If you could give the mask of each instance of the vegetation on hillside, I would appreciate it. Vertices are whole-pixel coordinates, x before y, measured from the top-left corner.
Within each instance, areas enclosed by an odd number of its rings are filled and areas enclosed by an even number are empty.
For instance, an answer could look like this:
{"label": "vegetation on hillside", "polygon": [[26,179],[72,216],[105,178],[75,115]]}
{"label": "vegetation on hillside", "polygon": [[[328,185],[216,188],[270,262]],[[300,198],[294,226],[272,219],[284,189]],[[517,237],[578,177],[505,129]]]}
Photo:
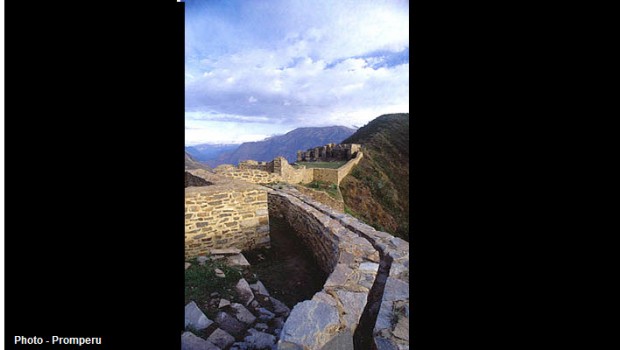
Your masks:
{"label": "vegetation on hillside", "polygon": [[345,204],[345,210],[350,214],[360,219],[379,230],[387,232],[409,241],[409,113],[383,115],[370,122],[341,143],[355,143],[362,144],[364,156],[355,168],[341,181],[340,188]]}

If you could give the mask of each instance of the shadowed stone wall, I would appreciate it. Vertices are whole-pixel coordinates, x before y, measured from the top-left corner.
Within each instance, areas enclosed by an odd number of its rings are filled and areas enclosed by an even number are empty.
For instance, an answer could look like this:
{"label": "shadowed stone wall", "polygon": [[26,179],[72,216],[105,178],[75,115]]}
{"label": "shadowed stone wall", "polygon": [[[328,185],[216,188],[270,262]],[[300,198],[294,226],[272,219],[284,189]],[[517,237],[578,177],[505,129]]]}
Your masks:
{"label": "shadowed stone wall", "polygon": [[[315,294],[311,300],[297,303],[286,322],[277,349],[296,349],[298,345],[303,349],[319,349],[331,343],[350,344],[346,338],[355,333],[366,308],[376,309],[367,318],[373,322],[364,332],[376,349],[409,349],[409,242],[375,229],[348,215],[335,211],[328,206],[312,200],[292,189],[288,194],[281,191],[270,191],[268,196],[271,214],[293,217],[291,224],[300,234],[310,249],[323,251],[316,254],[320,266],[333,267],[322,291]],[[368,299],[370,288],[382,291],[379,295]],[[334,258],[328,258],[329,253],[338,257],[334,264]],[[318,243],[321,239],[328,240],[330,244]],[[382,276],[378,275],[380,264],[383,268]]]}
{"label": "shadowed stone wall", "polygon": [[291,349],[299,347],[303,349],[320,349],[333,339],[348,338],[352,344],[352,335],[357,327],[367,302],[368,294],[374,283],[380,260],[379,254],[367,240],[348,230],[340,223],[314,207],[292,195],[278,191],[270,191],[268,196],[270,213],[285,218],[295,230],[298,236],[314,254],[318,264],[329,276],[320,292],[316,293],[311,300],[307,300],[295,305],[284,325],[278,344],[278,349]]}

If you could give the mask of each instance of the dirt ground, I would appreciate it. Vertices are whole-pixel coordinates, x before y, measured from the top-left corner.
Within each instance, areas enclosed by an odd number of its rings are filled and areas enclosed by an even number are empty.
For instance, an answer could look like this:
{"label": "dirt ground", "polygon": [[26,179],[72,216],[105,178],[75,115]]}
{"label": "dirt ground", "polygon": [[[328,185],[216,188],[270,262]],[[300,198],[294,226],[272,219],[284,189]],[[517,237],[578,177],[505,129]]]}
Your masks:
{"label": "dirt ground", "polygon": [[284,303],[291,309],[299,302],[311,299],[316,292],[320,291],[327,278],[326,274],[319,268],[309,250],[297,236],[285,220],[271,216],[270,223],[271,249],[259,249],[243,253],[250,263],[252,271],[265,286],[271,295]]}

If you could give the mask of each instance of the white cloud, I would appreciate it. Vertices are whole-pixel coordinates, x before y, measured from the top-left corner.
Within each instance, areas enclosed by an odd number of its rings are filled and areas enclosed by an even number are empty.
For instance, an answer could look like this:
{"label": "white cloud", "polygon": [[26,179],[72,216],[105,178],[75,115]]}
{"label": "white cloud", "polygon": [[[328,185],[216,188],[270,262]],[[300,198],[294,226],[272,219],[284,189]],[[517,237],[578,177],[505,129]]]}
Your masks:
{"label": "white cloud", "polygon": [[[206,4],[207,9],[186,18],[186,116],[191,119],[253,124],[245,127],[253,132],[257,125],[289,126],[289,130],[299,126],[362,125],[382,114],[409,111],[409,66],[407,62],[409,42],[408,25],[408,1],[375,1],[278,0],[267,2],[230,2],[229,6]],[[389,61],[400,53],[405,60]],[[225,128],[220,133],[232,132]]]}

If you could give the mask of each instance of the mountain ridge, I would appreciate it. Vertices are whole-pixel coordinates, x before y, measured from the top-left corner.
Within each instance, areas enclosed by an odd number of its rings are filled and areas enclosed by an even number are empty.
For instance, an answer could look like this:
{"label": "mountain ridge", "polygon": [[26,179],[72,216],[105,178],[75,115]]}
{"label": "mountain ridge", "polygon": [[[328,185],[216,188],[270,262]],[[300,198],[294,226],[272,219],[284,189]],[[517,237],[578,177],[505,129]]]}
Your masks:
{"label": "mountain ridge", "polygon": [[345,203],[345,210],[379,230],[384,231],[409,241],[409,114],[405,113],[381,115],[359,129],[352,135],[343,141],[343,143],[357,143],[362,144],[364,156],[350,174],[344,178],[340,185],[340,189]]}
{"label": "mountain ridge", "polygon": [[297,128],[285,134],[273,136],[261,141],[247,142],[243,143],[233,151],[221,154],[215,162],[211,161],[207,162],[212,166],[216,166],[220,164],[231,164],[236,165],[240,161],[244,160],[269,161],[273,160],[276,156],[284,156],[291,163],[296,162],[296,151],[302,150],[330,143],[340,143],[346,138],[352,135],[356,130],[343,126],[329,126],[327,127],[303,127]]}

